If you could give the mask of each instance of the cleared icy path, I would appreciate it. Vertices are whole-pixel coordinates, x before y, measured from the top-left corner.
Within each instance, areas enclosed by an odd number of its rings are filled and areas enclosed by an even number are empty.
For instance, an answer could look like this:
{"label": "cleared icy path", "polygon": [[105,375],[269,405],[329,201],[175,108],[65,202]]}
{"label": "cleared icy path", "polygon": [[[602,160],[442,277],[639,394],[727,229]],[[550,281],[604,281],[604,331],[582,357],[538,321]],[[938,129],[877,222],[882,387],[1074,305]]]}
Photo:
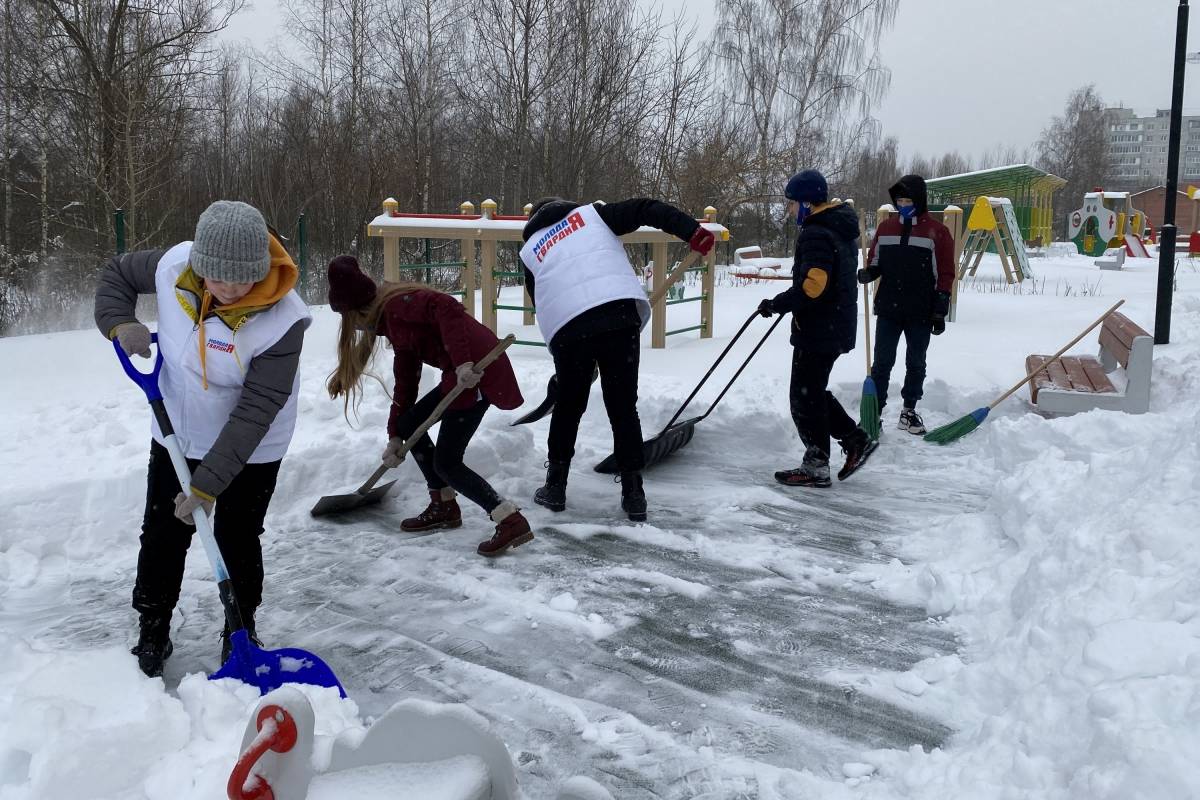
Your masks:
{"label": "cleared icy path", "polygon": [[[568,511],[558,516],[532,506],[537,541],[500,560],[486,562],[472,551],[489,530],[477,509],[466,507],[464,529],[419,536],[392,533],[404,511],[420,506],[421,486],[409,482],[383,506],[334,523],[290,514],[267,535],[268,586],[260,626],[268,646],[287,644],[315,650],[331,663],[364,713],[377,714],[405,696],[466,702],[492,720],[521,767],[522,786],[531,798],[547,797],[570,774],[593,775],[621,798],[759,797],[764,774],[788,797],[787,771],[804,769],[833,778],[864,749],[940,745],[951,731],[939,722],[827,676],[906,670],[919,660],[956,651],[954,636],[920,609],[892,604],[847,575],[863,563],[903,557],[903,532],[952,507],[963,511],[983,504],[984,486],[939,484],[930,473],[964,475],[939,463],[952,454],[890,430],[868,468],[831,491],[793,491],[770,481],[776,458],[731,458],[744,447],[744,425],[786,423],[736,414],[705,421],[691,445],[647,475],[652,524],[632,527],[617,513],[618,486],[582,470],[572,476]],[[117,643],[129,638],[129,563],[91,571],[77,565],[33,594],[9,593],[6,610],[37,638],[68,648]],[[169,661],[166,680],[171,687],[186,673],[215,668],[219,606],[196,547],[175,626],[176,655]]]}
{"label": "cleared icy path", "polygon": [[[905,670],[922,659],[955,651],[954,636],[918,608],[898,606],[843,576],[865,562],[902,557],[902,532],[950,506],[963,510],[982,504],[982,486],[939,486],[925,476],[946,453],[890,431],[887,450],[854,480],[827,492],[801,492],[775,486],[769,476],[774,463],[713,466],[739,446],[742,418],[724,425],[711,418],[689,447],[650,474],[651,526],[631,527],[614,512],[618,489],[601,476],[575,474],[566,513],[530,512],[539,539],[512,557],[485,563],[471,551],[487,531],[476,509],[468,509],[465,529],[418,537],[392,533],[404,504],[394,502],[341,523],[323,523],[319,546],[311,535],[276,536],[270,562],[287,568],[270,582],[287,597],[270,597],[265,628],[305,633],[291,644],[311,647],[331,661],[364,711],[376,714],[407,695],[468,702],[494,721],[522,768],[522,782],[531,797],[544,797],[570,773],[599,777],[618,797],[758,797],[758,764],[834,776],[863,749],[939,745],[950,732],[941,724],[824,675]],[[404,491],[409,508],[419,504],[419,486]],[[551,601],[531,607],[531,594]]]}

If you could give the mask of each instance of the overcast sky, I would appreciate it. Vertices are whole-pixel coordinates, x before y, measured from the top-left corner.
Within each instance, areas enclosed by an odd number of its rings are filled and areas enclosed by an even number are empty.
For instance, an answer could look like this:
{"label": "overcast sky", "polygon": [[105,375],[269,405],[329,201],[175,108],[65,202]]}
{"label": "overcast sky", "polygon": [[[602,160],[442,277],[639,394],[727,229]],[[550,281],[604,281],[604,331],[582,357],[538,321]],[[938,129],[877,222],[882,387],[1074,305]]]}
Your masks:
{"label": "overcast sky", "polygon": [[[886,134],[897,137],[905,154],[937,155],[954,149],[974,157],[1001,144],[1023,149],[1034,143],[1051,116],[1060,112],[1071,90],[1092,82],[1108,104],[1130,107],[1147,114],[1170,106],[1177,0],[901,0],[895,26],[883,39],[880,56],[893,73],[891,90],[876,114]],[[282,33],[277,0],[253,0],[253,5],[236,18],[225,38],[263,46]],[[710,32],[715,14],[713,0],[661,0],[665,12],[693,14],[704,33]],[[1200,66],[1189,66],[1184,109],[1200,115]],[[1200,51],[1200,15],[1192,14],[1188,42],[1188,52]]]}

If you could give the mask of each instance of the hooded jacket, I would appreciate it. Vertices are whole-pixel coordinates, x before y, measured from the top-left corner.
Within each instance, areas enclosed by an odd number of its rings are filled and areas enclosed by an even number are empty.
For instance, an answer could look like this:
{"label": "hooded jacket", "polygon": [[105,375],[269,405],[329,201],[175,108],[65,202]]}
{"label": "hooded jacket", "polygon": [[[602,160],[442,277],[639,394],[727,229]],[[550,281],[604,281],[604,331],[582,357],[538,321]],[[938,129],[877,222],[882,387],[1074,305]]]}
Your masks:
{"label": "hooded jacket", "polygon": [[793,286],[772,299],[771,306],[778,313],[793,313],[791,342],[795,347],[816,352],[843,353],[851,351],[855,346],[857,325],[857,294],[855,276],[858,263],[858,218],[854,208],[844,203],[825,203],[814,207],[801,226],[797,240],[793,269]]}
{"label": "hooded jacket", "polygon": [[894,204],[900,196],[912,199],[916,212],[912,219],[904,220],[897,214],[881,222],[876,231],[868,256],[868,272],[872,279],[881,279],[875,294],[874,310],[877,315],[905,324],[931,321],[934,316],[945,316],[948,312],[955,271],[953,239],[948,229],[928,213],[926,183],[920,176],[906,175],[888,190]]}
{"label": "hooded jacket", "polygon": [[[111,339],[118,325],[137,321],[134,313],[138,294],[157,294],[159,347],[165,361],[159,380],[163,399],[186,457],[202,460],[192,477],[192,490],[215,499],[247,463],[267,463],[280,460],[288,448],[295,424],[299,358],[304,332],[311,321],[307,308],[293,289],[299,272],[275,237],[270,238],[271,270],[244,298],[228,306],[216,305],[188,264],[191,242],[184,242],[166,251],[139,251],[112,258],[102,273],[96,294],[95,317],[99,330]],[[152,436],[162,444],[162,435],[155,422]]]}

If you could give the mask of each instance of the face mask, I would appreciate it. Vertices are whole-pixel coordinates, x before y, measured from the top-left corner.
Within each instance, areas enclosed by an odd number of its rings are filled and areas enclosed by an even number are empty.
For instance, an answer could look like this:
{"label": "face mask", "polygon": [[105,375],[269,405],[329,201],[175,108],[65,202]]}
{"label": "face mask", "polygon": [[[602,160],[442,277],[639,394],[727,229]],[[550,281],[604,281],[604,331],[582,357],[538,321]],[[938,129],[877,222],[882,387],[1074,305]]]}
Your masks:
{"label": "face mask", "polygon": [[811,208],[802,203],[798,204],[798,210],[796,218],[797,225],[802,225],[811,212]]}
{"label": "face mask", "polygon": [[903,206],[899,208],[899,213],[902,218],[907,221],[914,218],[916,214],[916,208],[914,204],[909,206]]}

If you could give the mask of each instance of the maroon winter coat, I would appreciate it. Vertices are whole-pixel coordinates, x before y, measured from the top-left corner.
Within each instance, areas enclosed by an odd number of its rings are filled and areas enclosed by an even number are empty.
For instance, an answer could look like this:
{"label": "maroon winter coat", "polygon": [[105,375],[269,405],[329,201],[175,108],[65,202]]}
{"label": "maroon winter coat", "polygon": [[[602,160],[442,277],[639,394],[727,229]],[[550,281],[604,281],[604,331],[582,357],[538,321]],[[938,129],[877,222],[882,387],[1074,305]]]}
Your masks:
{"label": "maroon winter coat", "polygon": [[[416,290],[394,296],[385,304],[376,333],[387,337],[394,352],[394,399],[388,424],[389,435],[395,435],[397,420],[416,403],[423,363],[442,370],[440,388],[444,396],[457,384],[456,368],[462,364],[481,360],[499,341],[493,333],[467,313],[463,305],[450,295],[430,290]],[[491,404],[507,411],[522,406],[524,401],[508,356],[503,354],[485,370],[478,389]],[[466,390],[451,404],[450,409],[461,410],[471,407],[477,400],[476,391]]]}

